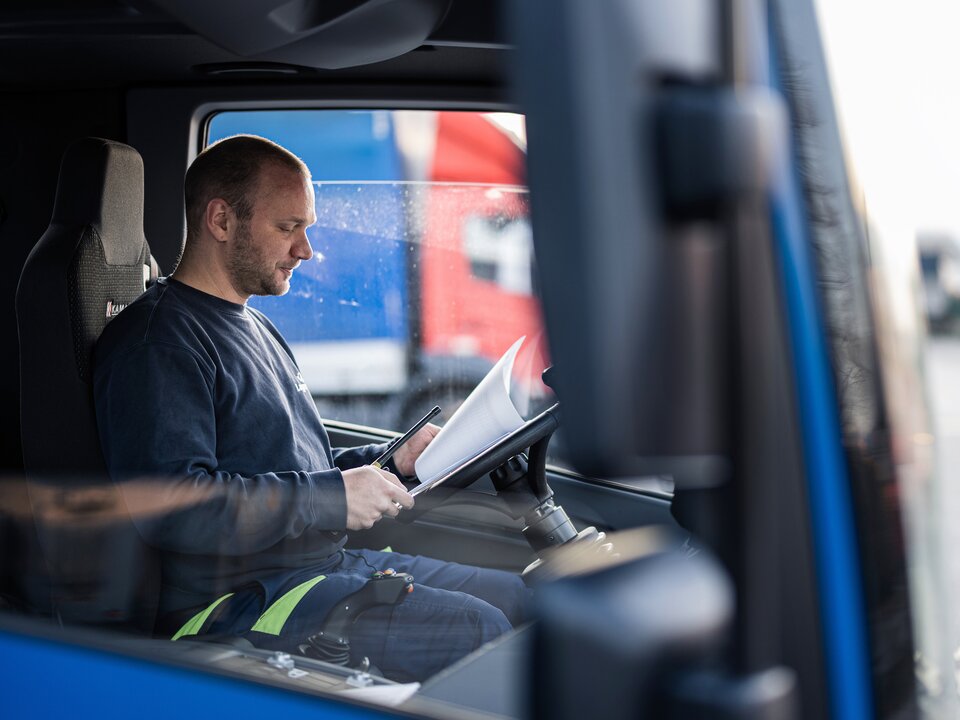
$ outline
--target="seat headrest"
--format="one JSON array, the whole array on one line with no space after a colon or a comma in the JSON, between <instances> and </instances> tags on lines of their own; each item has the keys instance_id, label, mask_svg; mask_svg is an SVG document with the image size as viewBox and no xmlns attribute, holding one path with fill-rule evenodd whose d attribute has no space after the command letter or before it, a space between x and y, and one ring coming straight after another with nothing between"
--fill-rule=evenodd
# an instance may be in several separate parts
<instances>
[{"instance_id":1,"label":"seat headrest","mask_svg":"<svg viewBox=\"0 0 960 720\"><path fill-rule=\"evenodd\" d=\"M139 153L127 145L99 138L85 138L74 143L66 150L61 165L54 209L51 225L93 226L99 234L107 263L113 265L132 265L138 261L143 243L131 242L132 238L144 239L143 222L144 178L143 163Z\"/></svg>"}]
</instances>

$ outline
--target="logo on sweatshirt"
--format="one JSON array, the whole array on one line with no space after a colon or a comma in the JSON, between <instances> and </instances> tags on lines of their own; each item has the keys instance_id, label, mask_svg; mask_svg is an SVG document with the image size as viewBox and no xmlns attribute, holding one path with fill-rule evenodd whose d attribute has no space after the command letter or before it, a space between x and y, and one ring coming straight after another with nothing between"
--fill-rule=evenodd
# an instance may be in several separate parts
<instances>
[{"instance_id":1,"label":"logo on sweatshirt","mask_svg":"<svg viewBox=\"0 0 960 720\"><path fill-rule=\"evenodd\" d=\"M124 309L129 305L127 304L115 303L110 299L106 304L106 318L111 318L116 316Z\"/></svg>"},{"instance_id":2,"label":"logo on sweatshirt","mask_svg":"<svg viewBox=\"0 0 960 720\"><path fill-rule=\"evenodd\" d=\"M296 389L298 392L302 392L308 395L310 395L309 389L303 378L301 373L299 371L296 376Z\"/></svg>"}]
</instances>

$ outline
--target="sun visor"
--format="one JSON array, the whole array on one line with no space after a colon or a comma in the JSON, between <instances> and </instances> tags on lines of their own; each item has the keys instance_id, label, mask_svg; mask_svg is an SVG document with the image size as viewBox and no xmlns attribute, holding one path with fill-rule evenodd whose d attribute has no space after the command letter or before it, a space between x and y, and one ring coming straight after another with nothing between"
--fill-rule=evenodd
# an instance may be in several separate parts
<instances>
[{"instance_id":1,"label":"sun visor","mask_svg":"<svg viewBox=\"0 0 960 720\"><path fill-rule=\"evenodd\" d=\"M335 69L378 62L399 56L420 46L445 17L452 0L254 0L238 3L233 0L151 0L159 7L203 37L242 57L326 69Z\"/></svg>"}]
</instances>

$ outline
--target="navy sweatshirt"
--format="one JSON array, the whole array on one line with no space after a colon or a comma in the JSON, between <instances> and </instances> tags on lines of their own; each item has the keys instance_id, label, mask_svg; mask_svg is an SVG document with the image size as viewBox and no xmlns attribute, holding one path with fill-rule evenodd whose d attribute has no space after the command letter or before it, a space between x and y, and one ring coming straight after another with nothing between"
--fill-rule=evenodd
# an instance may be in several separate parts
<instances>
[{"instance_id":1,"label":"navy sweatshirt","mask_svg":"<svg viewBox=\"0 0 960 720\"><path fill-rule=\"evenodd\" d=\"M121 485L136 526L147 542L163 551L163 586L161 614L202 605L248 581L283 576L309 566L328 567L342 543L347 514L341 470L373 461L387 446L375 445L332 452L326 430L289 349L276 328L258 310L219 299L171 279L162 279L107 325L95 349L94 393L99 434L110 476Z\"/></svg>"}]
</instances>

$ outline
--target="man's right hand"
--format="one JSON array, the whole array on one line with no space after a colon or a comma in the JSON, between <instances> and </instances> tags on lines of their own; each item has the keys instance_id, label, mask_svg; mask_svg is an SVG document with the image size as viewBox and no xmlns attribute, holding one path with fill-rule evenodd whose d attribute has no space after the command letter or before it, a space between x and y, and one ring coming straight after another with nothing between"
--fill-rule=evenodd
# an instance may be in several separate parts
<instances>
[{"instance_id":1,"label":"man's right hand","mask_svg":"<svg viewBox=\"0 0 960 720\"><path fill-rule=\"evenodd\" d=\"M408 509L413 507L414 499L406 491L403 485L397 477L388 471L367 466L342 471L346 497L347 515L346 526L348 530L356 530L369 529L385 515L396 516L402 508Z\"/></svg>"}]
</instances>

